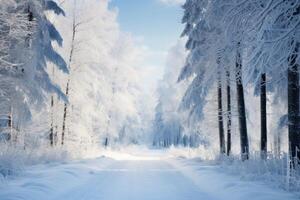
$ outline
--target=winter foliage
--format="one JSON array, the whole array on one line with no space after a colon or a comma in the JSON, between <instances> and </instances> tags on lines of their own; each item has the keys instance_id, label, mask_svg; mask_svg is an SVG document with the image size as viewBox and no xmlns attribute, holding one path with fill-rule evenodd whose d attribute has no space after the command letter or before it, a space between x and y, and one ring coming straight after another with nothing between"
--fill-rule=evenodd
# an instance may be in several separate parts
<instances>
[{"instance_id":1,"label":"winter foliage","mask_svg":"<svg viewBox=\"0 0 300 200\"><path fill-rule=\"evenodd\" d=\"M187 0L183 6L184 12L182 22L185 26L182 35L186 40L187 58L178 76L178 83L172 83L173 88L180 88L181 101L177 101L174 108L180 119L167 130L183 126L185 131L191 128L201 140L200 144L208 154L217 157L226 155L235 159L238 154L243 162L252 158L258 164L260 158L272 162L291 163L281 167L282 171L281 176L290 176L299 178L299 125L299 21L300 2L296 0L260 1L210 0ZM159 135L163 147L178 143L169 143L170 138L177 138L179 131L172 131L163 137L159 130L168 125L167 121L163 123L167 118L162 105L169 105L170 101L166 103L160 98L156 111L155 131L154 142ZM187 84L185 88L181 88L180 84ZM270 173L277 173L272 168ZM174 92L167 96L171 98ZM178 144L185 146L184 142Z\"/></svg>"},{"instance_id":2,"label":"winter foliage","mask_svg":"<svg viewBox=\"0 0 300 200\"><path fill-rule=\"evenodd\" d=\"M130 35L120 31L117 21L117 11L108 8L109 1L87 0L53 1L47 0L30 0L22 1L11 0L0 2L0 28L1 34L0 38L1 96L1 144L5 146L1 155L5 156L17 154L25 159L30 155L37 158L31 159L33 163L41 156L57 158L66 157L78 157L103 146L115 146L119 144L136 144L145 140L143 136L149 132L142 118L149 115L143 102L139 73L143 69L139 67L143 56L141 49L136 46L136 42ZM8 163L0 167L7 168ZM52 151L52 156L48 154Z\"/></svg>"}]
</instances>

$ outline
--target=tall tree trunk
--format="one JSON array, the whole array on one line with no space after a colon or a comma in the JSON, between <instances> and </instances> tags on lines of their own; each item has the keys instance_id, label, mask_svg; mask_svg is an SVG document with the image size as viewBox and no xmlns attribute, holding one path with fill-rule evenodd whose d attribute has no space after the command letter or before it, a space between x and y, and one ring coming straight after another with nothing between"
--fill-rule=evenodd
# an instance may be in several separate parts
<instances>
[{"instance_id":1,"label":"tall tree trunk","mask_svg":"<svg viewBox=\"0 0 300 200\"><path fill-rule=\"evenodd\" d=\"M54 118L53 114L54 116L53 112L54 102L54 98L52 94L51 99L51 119L50 132L49 137L50 141L50 145L53 146L54 146Z\"/></svg>"},{"instance_id":2,"label":"tall tree trunk","mask_svg":"<svg viewBox=\"0 0 300 200\"><path fill-rule=\"evenodd\" d=\"M300 160L300 139L299 124L300 126L299 119L299 66L297 62L299 43L297 43L295 49L293 53L290 57L289 59L288 78L288 125L289 145L289 149L290 155L292 162L292 167L295 167L296 161L295 162L296 159Z\"/></svg>"},{"instance_id":3,"label":"tall tree trunk","mask_svg":"<svg viewBox=\"0 0 300 200\"><path fill-rule=\"evenodd\" d=\"M64 110L63 121L62 130L61 141L61 145L64 145L65 134L66 124L67 113L68 105L67 103L64 103ZM70 80L69 78L67 83L66 90L66 95L68 98L69 92L69 84Z\"/></svg>"},{"instance_id":4,"label":"tall tree trunk","mask_svg":"<svg viewBox=\"0 0 300 200\"><path fill-rule=\"evenodd\" d=\"M226 152L228 157L231 153L231 128L232 124L231 115L231 93L230 76L230 72L229 69L226 73L227 79L227 152Z\"/></svg>"},{"instance_id":5,"label":"tall tree trunk","mask_svg":"<svg viewBox=\"0 0 300 200\"><path fill-rule=\"evenodd\" d=\"M242 61L240 51L240 44L239 42L238 47L236 61L236 78L237 96L238 112L240 137L241 151L241 157L243 161L249 159L249 146L247 130L246 112L245 110L244 91L242 80Z\"/></svg>"},{"instance_id":6,"label":"tall tree trunk","mask_svg":"<svg viewBox=\"0 0 300 200\"><path fill-rule=\"evenodd\" d=\"M261 93L260 95L261 113L261 159L267 159L267 111L266 107L267 102L266 87L266 75L264 72L261 76L260 93Z\"/></svg>"},{"instance_id":7,"label":"tall tree trunk","mask_svg":"<svg viewBox=\"0 0 300 200\"><path fill-rule=\"evenodd\" d=\"M222 85L221 76L219 72L218 77L218 118L219 130L220 148L220 152L221 154L225 154L226 151L225 146L224 126L223 117L223 113L222 96Z\"/></svg>"},{"instance_id":8,"label":"tall tree trunk","mask_svg":"<svg viewBox=\"0 0 300 200\"><path fill-rule=\"evenodd\" d=\"M108 137L105 138L104 146L107 147L108 147L109 143Z\"/></svg>"},{"instance_id":9,"label":"tall tree trunk","mask_svg":"<svg viewBox=\"0 0 300 200\"><path fill-rule=\"evenodd\" d=\"M69 76L66 87L66 94L65 92L67 99L69 96L70 87L71 75L71 66L73 58L73 56L75 48L75 41L77 30L81 23L76 22L76 17L74 13L73 17L72 32L71 48L69 58L69 69L70 71ZM65 141L66 123L68 108L68 103L64 103L64 109L62 130L61 139L61 145L64 145ZM76 1L75 4L74 6L76 6ZM75 10L75 7L74 8Z\"/></svg>"}]
</instances>

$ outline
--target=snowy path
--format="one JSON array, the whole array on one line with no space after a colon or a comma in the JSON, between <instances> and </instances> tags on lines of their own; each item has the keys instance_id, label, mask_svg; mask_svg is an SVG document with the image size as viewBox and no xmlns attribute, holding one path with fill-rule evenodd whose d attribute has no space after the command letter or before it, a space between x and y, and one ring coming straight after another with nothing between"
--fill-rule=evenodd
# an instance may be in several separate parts
<instances>
[{"instance_id":1,"label":"snowy path","mask_svg":"<svg viewBox=\"0 0 300 200\"><path fill-rule=\"evenodd\" d=\"M240 181L238 178L226 175L209 166L198 166L197 170L194 166L190 166L174 159L158 158L155 157L146 159L144 158L126 159L121 159L117 160L108 158L101 158L64 164L41 165L33 167L26 172L25 176L18 177L0 186L0 199L3 200L103 200L224 200L228 199L233 200L245 199L257 200L298 199L284 191L272 189L261 184Z\"/></svg>"},{"instance_id":2,"label":"snowy path","mask_svg":"<svg viewBox=\"0 0 300 200\"><path fill-rule=\"evenodd\" d=\"M197 188L190 180L186 178L178 171L173 168L168 163L159 161L115 161L106 169L97 171L87 182L66 192L60 195L60 199L73 200L89 199L126 200L165 200L169 199L176 200L185 200L183 199L195 200L200 198L209 200L208 196Z\"/></svg>"}]
</instances>

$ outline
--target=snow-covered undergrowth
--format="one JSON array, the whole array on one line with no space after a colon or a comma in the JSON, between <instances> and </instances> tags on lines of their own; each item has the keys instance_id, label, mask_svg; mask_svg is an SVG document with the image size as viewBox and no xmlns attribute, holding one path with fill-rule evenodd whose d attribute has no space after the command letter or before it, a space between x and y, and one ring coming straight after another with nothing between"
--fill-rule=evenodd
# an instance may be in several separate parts
<instances>
[{"instance_id":1,"label":"snow-covered undergrowth","mask_svg":"<svg viewBox=\"0 0 300 200\"><path fill-rule=\"evenodd\" d=\"M22 174L23 170L28 167L34 165L42 164L60 162L58 163L74 160L89 159L98 157L103 154L104 150L96 147L84 148L76 148L67 146L63 147L46 147L42 145L28 148L24 148L24 146L11 144L7 143L0 143L0 177L3 178L14 176Z\"/></svg>"},{"instance_id":2,"label":"snow-covered undergrowth","mask_svg":"<svg viewBox=\"0 0 300 200\"><path fill-rule=\"evenodd\" d=\"M3 143L0 147L1 148L0 155L0 172L1 178L5 177L9 175L15 174L21 170L23 166L24 160L25 162L24 151L21 151L16 148L12 148L8 145L3 145Z\"/></svg>"},{"instance_id":3,"label":"snow-covered undergrowth","mask_svg":"<svg viewBox=\"0 0 300 200\"><path fill-rule=\"evenodd\" d=\"M116 160L154 160L160 158L158 157L148 156L149 149L145 146L120 146L103 148L99 147L80 148L76 148L67 146L62 148L63 147L50 147L46 148L42 145L38 147L32 148L24 148L24 146L17 146L12 144L4 143L0 143L0 180L4 180L10 177L15 176L21 175L28 167L35 165L40 165L52 163L62 163L77 160L95 159L96 158L103 157L112 158ZM160 154L166 151L158 151L159 155ZM144 156L140 157L142 153ZM137 156L137 152L139 152Z\"/></svg>"},{"instance_id":4,"label":"snow-covered undergrowth","mask_svg":"<svg viewBox=\"0 0 300 200\"><path fill-rule=\"evenodd\" d=\"M222 169L227 172L231 174L240 176L244 180L258 181L262 181L277 188L279 188L290 191L300 191L300 182L299 169L290 172L288 159L287 155L283 155L281 158L271 157L266 160L261 160L258 153L254 155L256 156L252 156L252 159L245 161L241 161L240 159L231 157L232 158L221 158L214 163L219 164Z\"/></svg>"},{"instance_id":5,"label":"snow-covered undergrowth","mask_svg":"<svg viewBox=\"0 0 300 200\"><path fill-rule=\"evenodd\" d=\"M288 166L289 166L288 160L286 154L282 154L280 158L277 158L271 155L270 154L268 160L260 160L260 152L251 152L251 159L245 161L241 161L240 156L237 155L228 157L226 156L221 156L217 157L218 152L209 151L203 147L197 148L178 148L172 147L165 151L171 156L176 157L185 161L190 162L201 164L205 163L205 164L217 167L224 173L240 177L241 180L248 181L258 181L263 182L275 188L279 188L285 190L294 192L299 193L300 189L300 175L299 170L295 171L290 171Z\"/></svg>"},{"instance_id":6,"label":"snow-covered undergrowth","mask_svg":"<svg viewBox=\"0 0 300 200\"><path fill-rule=\"evenodd\" d=\"M41 145L37 147L24 148L24 146L19 146L11 144L5 143L0 143L0 179L4 180L9 177L21 175L28 167L35 165L40 165L52 163L61 163L68 162L76 160L84 160L93 159L101 157L111 158L115 160L156 160L166 155L166 151L162 150L160 151L156 151L158 155L154 156L152 151L150 156L149 154L149 148L146 146L133 145L129 146L122 146L108 147L106 148L102 147L92 146L88 148L79 148L67 146L63 147L51 147L45 148L45 146Z\"/></svg>"},{"instance_id":7,"label":"snow-covered undergrowth","mask_svg":"<svg viewBox=\"0 0 300 200\"><path fill-rule=\"evenodd\" d=\"M9 144L0 144L1 151L0 152L0 176L3 178L10 176L19 175L26 166L44 163L60 161L65 161L72 156L66 151L60 148L41 148L31 149L24 149L24 147L20 147Z\"/></svg>"}]
</instances>

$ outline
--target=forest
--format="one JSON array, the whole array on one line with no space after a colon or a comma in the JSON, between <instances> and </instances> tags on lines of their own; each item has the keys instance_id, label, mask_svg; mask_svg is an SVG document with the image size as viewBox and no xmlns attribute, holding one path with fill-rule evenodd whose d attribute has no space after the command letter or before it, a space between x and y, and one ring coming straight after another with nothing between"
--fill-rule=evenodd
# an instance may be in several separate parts
<instances>
[{"instance_id":1,"label":"forest","mask_svg":"<svg viewBox=\"0 0 300 200\"><path fill-rule=\"evenodd\" d=\"M148 13L139 5L148 3L135 0L126 0L129 11L125 15L143 19L146 24L136 24L149 32L153 38L139 37L127 30L123 30L130 21L122 21L124 11L123 4L113 0L0 0L0 199L22 199L26 200L43 199L50 188L53 193L48 199L79 199L83 200L104 199L111 200L132 199L154 200L165 199L191 200L198 199L238 199L298 199L300 186L300 84L299 80L300 66L300 0L146 0L158 6L180 10L178 28L181 33L169 47L158 55L164 57L164 66L148 69L147 59L158 59L157 52L146 46L147 42L154 43L154 32L165 38L164 29L154 24L158 22L152 13L150 19L144 19L141 13ZM157 15L161 21L167 20L162 13ZM104 187L104 178L108 178L112 181ZM149 7L149 12L158 12L158 8ZM135 180L132 186L125 183L131 179ZM36 180L39 173L48 175ZM165 29L172 27L165 22ZM133 191L127 191L127 187L133 187ZM148 81L157 81L156 86ZM207 183L215 186L208 189ZM157 71L162 70L161 77Z\"/></svg>"}]
</instances>

